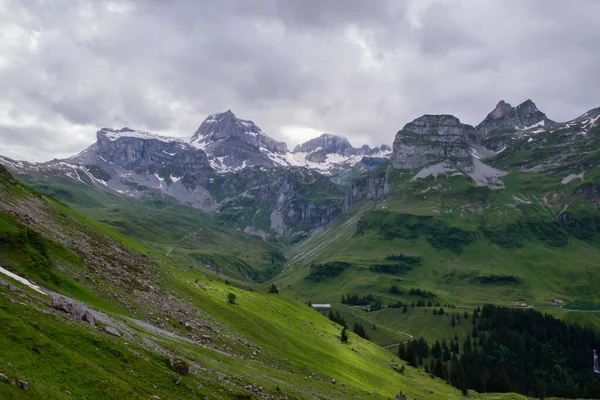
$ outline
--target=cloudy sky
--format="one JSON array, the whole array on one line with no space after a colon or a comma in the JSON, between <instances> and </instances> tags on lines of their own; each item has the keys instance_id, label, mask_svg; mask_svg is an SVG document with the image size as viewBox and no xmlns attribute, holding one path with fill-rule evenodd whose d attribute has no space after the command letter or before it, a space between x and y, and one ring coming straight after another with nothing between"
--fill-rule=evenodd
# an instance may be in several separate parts
<instances>
[{"instance_id":1,"label":"cloudy sky","mask_svg":"<svg viewBox=\"0 0 600 400\"><path fill-rule=\"evenodd\" d=\"M127 127L176 136L189 136L208 114L231 109L241 118L254 120L265 132L292 145L325 131L346 136L354 145L392 143L395 132L407 122L425 113L452 113L470 125L479 123L501 98L515 106L530 97L552 120L569 120L600 104L600 31L598 24L600 1L527 0L417 0L409 1L349 0L206 0L200 1L0 0L0 155L36 161L72 155L93 143L98 127Z\"/></svg>"}]
</instances>

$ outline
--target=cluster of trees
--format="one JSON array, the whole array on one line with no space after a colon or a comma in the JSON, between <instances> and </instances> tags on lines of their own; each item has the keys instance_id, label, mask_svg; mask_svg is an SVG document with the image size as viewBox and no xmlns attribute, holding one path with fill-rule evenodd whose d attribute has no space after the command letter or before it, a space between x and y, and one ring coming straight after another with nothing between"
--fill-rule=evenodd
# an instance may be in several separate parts
<instances>
[{"instance_id":1,"label":"cluster of trees","mask_svg":"<svg viewBox=\"0 0 600 400\"><path fill-rule=\"evenodd\" d=\"M461 317L459 312L452 314L451 325L453 327L454 327L461 324ZM467 311L465 311L463 317L466 321L468 319L468 315ZM435 315L435 311L434 309L434 313Z\"/></svg>"},{"instance_id":2,"label":"cluster of trees","mask_svg":"<svg viewBox=\"0 0 600 400\"><path fill-rule=\"evenodd\" d=\"M422 258L417 256L405 256L402 254L398 255L392 255L386 257L386 261L390 261L394 263L376 264L371 266L370 269L375 272L379 272L395 274L399 274L406 273L422 265Z\"/></svg>"},{"instance_id":3,"label":"cluster of trees","mask_svg":"<svg viewBox=\"0 0 600 400\"><path fill-rule=\"evenodd\" d=\"M477 281L481 284L517 284L522 282L521 278L517 276L513 275L500 275L490 274L492 275L478 276Z\"/></svg>"},{"instance_id":4,"label":"cluster of trees","mask_svg":"<svg viewBox=\"0 0 600 400\"><path fill-rule=\"evenodd\" d=\"M404 291L397 285L392 285L389 290L390 293L400 295L404 294Z\"/></svg>"},{"instance_id":5,"label":"cluster of trees","mask_svg":"<svg viewBox=\"0 0 600 400\"><path fill-rule=\"evenodd\" d=\"M330 310L328 316L329 319L334 322L346 328L348 327L347 323L344 318L340 315L338 311L332 312L334 311Z\"/></svg>"},{"instance_id":6,"label":"cluster of trees","mask_svg":"<svg viewBox=\"0 0 600 400\"><path fill-rule=\"evenodd\" d=\"M327 263L319 264L311 263L309 274L305 278L305 279L317 281L338 275L348 268L352 266L352 264L347 262L337 261L332 261Z\"/></svg>"},{"instance_id":7,"label":"cluster of trees","mask_svg":"<svg viewBox=\"0 0 600 400\"><path fill-rule=\"evenodd\" d=\"M460 348L458 338L456 334L449 344L444 340L440 343L438 340L430 348L427 342L422 338L417 339L399 346L398 356L414 367L424 366L424 370L429 373L447 381L454 386L460 389L465 395L468 393L466 377L464 367L459 357L459 352ZM425 363L423 359L431 357L430 363Z\"/></svg>"},{"instance_id":8,"label":"cluster of trees","mask_svg":"<svg viewBox=\"0 0 600 400\"><path fill-rule=\"evenodd\" d=\"M370 310L373 311L379 310L383 308L382 303L374 298L372 294L368 294L362 297L356 294L353 295L349 294L347 296L343 295L341 300L342 304L350 305L355 306L370 306Z\"/></svg>"},{"instance_id":9,"label":"cluster of trees","mask_svg":"<svg viewBox=\"0 0 600 400\"><path fill-rule=\"evenodd\" d=\"M473 332L460 344L457 334L449 341L436 341L430 348L422 338L400 346L398 356L414 366L422 366L427 372L446 380L451 384L466 393L471 389L481 392L516 392L529 396L543 398L547 396L573 398L583 397L600 398L600 381L593 373L593 349L600 347L600 340L591 329L572 325L535 311L487 305L472 312ZM455 324L460 314L453 313ZM464 313L462 319L468 319L470 314Z\"/></svg>"},{"instance_id":10,"label":"cluster of trees","mask_svg":"<svg viewBox=\"0 0 600 400\"><path fill-rule=\"evenodd\" d=\"M365 339L369 340L369 336L367 334L365 329L363 325L362 326L359 322L355 322L353 326L353 332L359 336Z\"/></svg>"},{"instance_id":11,"label":"cluster of trees","mask_svg":"<svg viewBox=\"0 0 600 400\"><path fill-rule=\"evenodd\" d=\"M338 311L333 312L331 309L327 317L334 322L342 326L343 330L342 331L341 340L346 343L347 339L347 334L348 324L346 320L340 315ZM354 333L363 338L369 340L369 337L363 325L356 321L353 325L352 330ZM373 325L373 329L375 330L377 326Z\"/></svg>"},{"instance_id":12,"label":"cluster of trees","mask_svg":"<svg viewBox=\"0 0 600 400\"><path fill-rule=\"evenodd\" d=\"M417 288L411 288L408 293L409 295L427 298L433 298L435 297L435 293L423 289ZM392 285L389 290L390 293L394 294L401 295L405 293L404 290L397 285Z\"/></svg>"},{"instance_id":13,"label":"cluster of trees","mask_svg":"<svg viewBox=\"0 0 600 400\"><path fill-rule=\"evenodd\" d=\"M485 305L478 316L473 315L477 323L473 330L471 337L465 340L461 362L466 372L465 377L467 386L481 392L518 392L526 395L542 397L549 396L574 398L581 397L600 397L600 385L593 372L592 349L597 349L600 343L593 330L575 325L570 325L549 315L544 315L533 310L524 310Z\"/></svg>"},{"instance_id":14,"label":"cluster of trees","mask_svg":"<svg viewBox=\"0 0 600 400\"><path fill-rule=\"evenodd\" d=\"M436 296L433 292L418 288L411 288L409 291L409 295L422 297L427 298L433 298Z\"/></svg>"},{"instance_id":15,"label":"cluster of trees","mask_svg":"<svg viewBox=\"0 0 600 400\"><path fill-rule=\"evenodd\" d=\"M353 295L349 294L347 296L343 295L341 300L342 304L351 305L368 305L375 301L375 300L372 294L368 294L362 297L356 294Z\"/></svg>"}]
</instances>

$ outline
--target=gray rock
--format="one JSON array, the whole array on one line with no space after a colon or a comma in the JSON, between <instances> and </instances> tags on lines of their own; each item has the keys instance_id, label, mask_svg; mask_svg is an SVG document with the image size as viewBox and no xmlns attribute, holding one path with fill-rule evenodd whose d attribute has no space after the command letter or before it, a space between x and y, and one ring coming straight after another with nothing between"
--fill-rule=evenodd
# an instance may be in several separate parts
<instances>
[{"instance_id":1,"label":"gray rock","mask_svg":"<svg viewBox=\"0 0 600 400\"><path fill-rule=\"evenodd\" d=\"M102 331L113 336L120 337L121 337L121 335L119 331L113 327L109 326L105 326Z\"/></svg>"},{"instance_id":2,"label":"gray rock","mask_svg":"<svg viewBox=\"0 0 600 400\"><path fill-rule=\"evenodd\" d=\"M82 319L82 318L88 310L86 306L67 297L59 295L54 295L52 301L52 307L57 310L63 311L71 316L76 319Z\"/></svg>"},{"instance_id":3,"label":"gray rock","mask_svg":"<svg viewBox=\"0 0 600 400\"><path fill-rule=\"evenodd\" d=\"M469 139L474 137L474 129L471 125L462 124L458 118L450 115L425 115L407 124L396 134L391 161L393 167L401 169L414 169L432 163L447 160L457 164L466 166L471 163L471 155L469 151Z\"/></svg>"},{"instance_id":4,"label":"gray rock","mask_svg":"<svg viewBox=\"0 0 600 400\"><path fill-rule=\"evenodd\" d=\"M82 320L88 322L92 327L95 326L96 319L93 315L89 310L86 310L83 316L82 315Z\"/></svg>"},{"instance_id":5,"label":"gray rock","mask_svg":"<svg viewBox=\"0 0 600 400\"><path fill-rule=\"evenodd\" d=\"M17 387L25 391L28 391L29 389L29 383L25 381L21 380L14 380L10 382L12 385Z\"/></svg>"}]
</instances>

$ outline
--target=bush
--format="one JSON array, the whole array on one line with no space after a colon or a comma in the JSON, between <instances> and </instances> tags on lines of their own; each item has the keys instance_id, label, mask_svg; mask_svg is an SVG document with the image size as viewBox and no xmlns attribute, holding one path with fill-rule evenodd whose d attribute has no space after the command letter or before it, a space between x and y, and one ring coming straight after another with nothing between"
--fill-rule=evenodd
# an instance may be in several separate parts
<instances>
[{"instance_id":1,"label":"bush","mask_svg":"<svg viewBox=\"0 0 600 400\"><path fill-rule=\"evenodd\" d=\"M178 357L170 359L170 365L171 369L181 375L186 376L188 375L190 367L188 363L183 359Z\"/></svg>"},{"instance_id":2,"label":"bush","mask_svg":"<svg viewBox=\"0 0 600 400\"><path fill-rule=\"evenodd\" d=\"M389 290L390 293L401 295L405 293L404 292L398 285L392 285Z\"/></svg>"},{"instance_id":3,"label":"bush","mask_svg":"<svg viewBox=\"0 0 600 400\"><path fill-rule=\"evenodd\" d=\"M348 342L347 329L348 328L344 327L341 332L341 334L340 338L343 343L347 343Z\"/></svg>"},{"instance_id":4,"label":"bush","mask_svg":"<svg viewBox=\"0 0 600 400\"><path fill-rule=\"evenodd\" d=\"M227 299L228 303L232 304L236 304L236 300L237 296L233 293L229 292L227 296Z\"/></svg>"},{"instance_id":5,"label":"bush","mask_svg":"<svg viewBox=\"0 0 600 400\"><path fill-rule=\"evenodd\" d=\"M269 293L277 294L278 293L278 289L276 285L275 284L271 284L268 291L269 291Z\"/></svg>"}]
</instances>

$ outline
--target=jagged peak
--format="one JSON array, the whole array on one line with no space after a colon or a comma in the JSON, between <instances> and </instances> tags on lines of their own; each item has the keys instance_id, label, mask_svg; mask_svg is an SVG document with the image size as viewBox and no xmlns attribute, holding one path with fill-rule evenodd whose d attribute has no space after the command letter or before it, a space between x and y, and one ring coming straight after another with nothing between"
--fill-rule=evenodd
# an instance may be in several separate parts
<instances>
[{"instance_id":1,"label":"jagged peak","mask_svg":"<svg viewBox=\"0 0 600 400\"><path fill-rule=\"evenodd\" d=\"M488 118L497 119L502 117L508 113L512 110L512 107L510 103L506 103L504 100L500 100L497 104L495 108L488 114Z\"/></svg>"},{"instance_id":2,"label":"jagged peak","mask_svg":"<svg viewBox=\"0 0 600 400\"><path fill-rule=\"evenodd\" d=\"M210 114L205 120L204 122L217 122L221 121L225 119L237 119L237 118L231 109L225 110L227 111L216 113Z\"/></svg>"},{"instance_id":3,"label":"jagged peak","mask_svg":"<svg viewBox=\"0 0 600 400\"><path fill-rule=\"evenodd\" d=\"M528 112L532 112L539 111L536 105L531 99L527 99L516 107L517 110L527 110Z\"/></svg>"}]
</instances>

